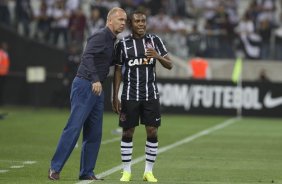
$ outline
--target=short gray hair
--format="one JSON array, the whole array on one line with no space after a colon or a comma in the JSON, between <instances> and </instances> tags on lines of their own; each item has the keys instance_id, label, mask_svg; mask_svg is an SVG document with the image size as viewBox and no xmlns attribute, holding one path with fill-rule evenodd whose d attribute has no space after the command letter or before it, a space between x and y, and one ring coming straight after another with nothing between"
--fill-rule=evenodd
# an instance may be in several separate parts
<instances>
[{"instance_id":1,"label":"short gray hair","mask_svg":"<svg viewBox=\"0 0 282 184\"><path fill-rule=\"evenodd\" d=\"M107 18L107 22L116 12L121 11L125 12L125 10L122 10L124 9L117 7L115 7L111 9L108 13Z\"/></svg>"}]
</instances>

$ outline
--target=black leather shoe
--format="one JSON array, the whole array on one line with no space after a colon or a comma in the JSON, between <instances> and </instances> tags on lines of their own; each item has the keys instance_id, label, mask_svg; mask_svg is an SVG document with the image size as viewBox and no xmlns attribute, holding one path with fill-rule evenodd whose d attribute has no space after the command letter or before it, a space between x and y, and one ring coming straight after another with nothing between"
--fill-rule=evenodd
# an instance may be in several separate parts
<instances>
[{"instance_id":1,"label":"black leather shoe","mask_svg":"<svg viewBox=\"0 0 282 184\"><path fill-rule=\"evenodd\" d=\"M60 178L60 173L58 172L53 171L51 168L48 170L48 178L51 180L59 180Z\"/></svg>"},{"instance_id":2,"label":"black leather shoe","mask_svg":"<svg viewBox=\"0 0 282 184\"><path fill-rule=\"evenodd\" d=\"M80 175L79 180L100 180L101 181L105 179L101 178L98 178L95 176L81 176Z\"/></svg>"}]
</instances>

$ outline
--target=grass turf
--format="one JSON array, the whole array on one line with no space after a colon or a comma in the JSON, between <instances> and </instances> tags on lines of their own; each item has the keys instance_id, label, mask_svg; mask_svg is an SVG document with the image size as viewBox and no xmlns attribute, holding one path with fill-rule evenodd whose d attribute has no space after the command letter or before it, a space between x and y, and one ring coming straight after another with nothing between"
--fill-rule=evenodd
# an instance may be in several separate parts
<instances>
[{"instance_id":1,"label":"grass turf","mask_svg":"<svg viewBox=\"0 0 282 184\"><path fill-rule=\"evenodd\" d=\"M168 150L158 155L154 170L155 175L161 183L180 184L184 183L207 184L231 184L282 183L282 140L282 119L250 118L243 118L235 123L221 129L200 137L190 142ZM68 109L41 109L9 107L0 110L9 113L7 117L0 121L0 183L54 183L47 180L47 171L58 140L67 120L69 113ZM231 117L168 115L162 115L162 125L159 130L159 148L173 144L187 137L191 136L225 121ZM102 145L100 151L95 171L96 175L121 164L119 146L119 140ZM74 149L61 174L61 179L58 183L78 183L78 178L81 140L78 148ZM117 127L118 116L111 113L104 113L103 141L111 140L121 136L112 133ZM140 126L136 130L134 138L134 144L133 159L144 155L144 147L146 137L144 127ZM131 183L142 183L142 176L144 169L144 160L132 166L133 177ZM120 170L105 177L104 183L119 183ZM23 164L24 161L36 161L35 164ZM20 166L24 165L24 168L11 168L11 166ZM5 169L9 172L2 173Z\"/></svg>"}]
</instances>

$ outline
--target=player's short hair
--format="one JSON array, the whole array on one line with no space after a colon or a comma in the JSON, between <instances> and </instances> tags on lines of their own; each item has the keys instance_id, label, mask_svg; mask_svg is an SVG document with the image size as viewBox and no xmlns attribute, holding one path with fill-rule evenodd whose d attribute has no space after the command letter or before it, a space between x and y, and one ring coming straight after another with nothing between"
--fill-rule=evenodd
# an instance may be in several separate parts
<instances>
[{"instance_id":1,"label":"player's short hair","mask_svg":"<svg viewBox=\"0 0 282 184\"><path fill-rule=\"evenodd\" d=\"M116 7L113 8L108 12L107 17L107 21L113 16L117 13L115 12L121 11L125 12L122 8Z\"/></svg>"},{"instance_id":2,"label":"player's short hair","mask_svg":"<svg viewBox=\"0 0 282 184\"><path fill-rule=\"evenodd\" d=\"M143 11L139 9L135 10L129 13L127 20L128 20L128 23L130 26L133 19L133 16L137 14L141 14L146 16L146 13Z\"/></svg>"}]
</instances>

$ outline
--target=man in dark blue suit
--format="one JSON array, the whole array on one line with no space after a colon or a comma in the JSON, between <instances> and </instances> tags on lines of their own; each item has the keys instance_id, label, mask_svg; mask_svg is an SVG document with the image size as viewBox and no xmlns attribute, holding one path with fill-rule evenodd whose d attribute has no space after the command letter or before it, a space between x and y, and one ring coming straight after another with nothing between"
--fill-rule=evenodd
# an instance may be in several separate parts
<instances>
[{"instance_id":1,"label":"man in dark blue suit","mask_svg":"<svg viewBox=\"0 0 282 184\"><path fill-rule=\"evenodd\" d=\"M86 47L83 53L81 62L76 76L72 84L70 99L71 99L71 113L66 126L64 129L60 139L55 153L51 161L51 166L48 173L48 178L51 180L59 180L59 175L65 163L69 157L79 137L82 127L83 129L83 141L82 145L80 169L79 180L99 180L95 176L94 171L102 136L102 120L104 105L104 95L102 87L102 83L106 78L109 72L109 68L113 61L114 43L116 39L116 35L124 30L126 23L126 14L124 10L120 8L112 8L108 14L106 27L96 32L88 39Z\"/></svg>"}]
</instances>

